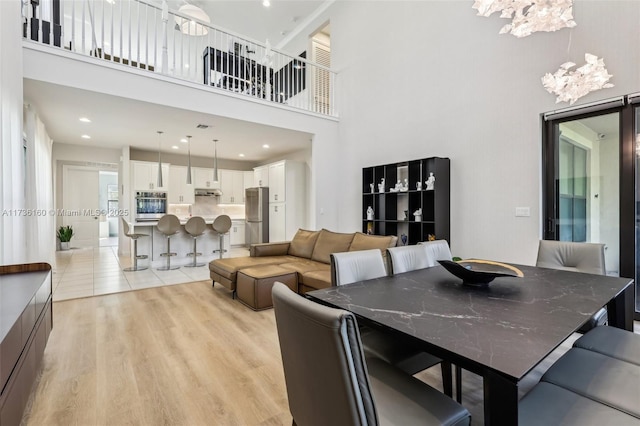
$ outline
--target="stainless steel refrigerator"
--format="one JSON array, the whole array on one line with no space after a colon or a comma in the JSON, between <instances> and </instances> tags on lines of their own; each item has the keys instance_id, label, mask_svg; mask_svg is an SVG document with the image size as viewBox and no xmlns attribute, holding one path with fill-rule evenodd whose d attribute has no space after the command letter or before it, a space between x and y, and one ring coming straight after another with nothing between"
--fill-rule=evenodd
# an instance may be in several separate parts
<instances>
[{"instance_id":1,"label":"stainless steel refrigerator","mask_svg":"<svg viewBox=\"0 0 640 426\"><path fill-rule=\"evenodd\" d=\"M269 195L267 187L257 187L253 188L246 188L245 193L246 232L245 236L247 248L252 244L269 242Z\"/></svg>"}]
</instances>

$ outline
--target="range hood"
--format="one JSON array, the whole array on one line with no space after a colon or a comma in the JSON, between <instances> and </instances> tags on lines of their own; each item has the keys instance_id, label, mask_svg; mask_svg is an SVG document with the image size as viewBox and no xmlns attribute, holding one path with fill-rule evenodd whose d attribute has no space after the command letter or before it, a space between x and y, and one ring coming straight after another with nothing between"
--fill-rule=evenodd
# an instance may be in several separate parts
<instances>
[{"instance_id":1,"label":"range hood","mask_svg":"<svg viewBox=\"0 0 640 426\"><path fill-rule=\"evenodd\" d=\"M195 191L195 195L198 196L220 196L222 195L222 191L220 189L204 188L196 188Z\"/></svg>"}]
</instances>

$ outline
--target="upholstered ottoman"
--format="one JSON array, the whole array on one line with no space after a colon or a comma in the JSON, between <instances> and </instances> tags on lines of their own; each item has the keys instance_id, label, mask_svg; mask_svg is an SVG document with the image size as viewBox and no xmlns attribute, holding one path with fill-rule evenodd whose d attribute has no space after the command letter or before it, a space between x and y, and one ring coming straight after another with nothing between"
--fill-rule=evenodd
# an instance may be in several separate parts
<instances>
[{"instance_id":1,"label":"upholstered ottoman","mask_svg":"<svg viewBox=\"0 0 640 426\"><path fill-rule=\"evenodd\" d=\"M240 270L237 274L237 288L236 286L237 297L241 302L254 310L260 310L272 307L272 301L271 292L274 282L278 281L283 283L295 292L297 292L297 273L293 271L288 270L277 265L265 265Z\"/></svg>"}]
</instances>

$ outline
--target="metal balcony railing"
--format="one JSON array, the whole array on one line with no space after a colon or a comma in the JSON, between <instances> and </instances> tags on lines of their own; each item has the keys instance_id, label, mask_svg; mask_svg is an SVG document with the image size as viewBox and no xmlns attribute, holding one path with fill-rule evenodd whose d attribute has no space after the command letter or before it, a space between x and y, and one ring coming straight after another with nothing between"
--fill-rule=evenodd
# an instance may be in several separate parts
<instances>
[{"instance_id":1,"label":"metal balcony railing","mask_svg":"<svg viewBox=\"0 0 640 426\"><path fill-rule=\"evenodd\" d=\"M168 8L166 0L158 4L143 0L41 0L37 2L25 0L23 4L23 36L28 39L131 67L172 76L183 80L205 84L221 90L329 116L337 116L334 91L336 74L327 67L272 48L268 42L262 43L220 28Z\"/></svg>"}]
</instances>

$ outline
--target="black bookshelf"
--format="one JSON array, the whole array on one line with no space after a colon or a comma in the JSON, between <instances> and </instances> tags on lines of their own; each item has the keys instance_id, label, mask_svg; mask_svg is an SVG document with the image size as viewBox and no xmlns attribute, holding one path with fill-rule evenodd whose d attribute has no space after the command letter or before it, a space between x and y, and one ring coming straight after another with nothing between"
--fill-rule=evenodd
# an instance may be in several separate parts
<instances>
[{"instance_id":1,"label":"black bookshelf","mask_svg":"<svg viewBox=\"0 0 640 426\"><path fill-rule=\"evenodd\" d=\"M380 235L397 235L398 245L402 245L401 238L402 234L407 235L407 244L410 245L433 238L447 240L450 244L450 158L431 157L423 159L362 168L362 232ZM431 172L436 178L433 190L427 190L425 183ZM406 179L408 190L397 192L391 191L399 180L403 185ZM367 220L367 210L370 205L374 211L374 220ZM421 207L422 211L421 220L417 221L413 213ZM379 191L379 185L384 177L384 191ZM422 188L416 187L419 181ZM373 182L373 192L370 186Z\"/></svg>"}]
</instances>

